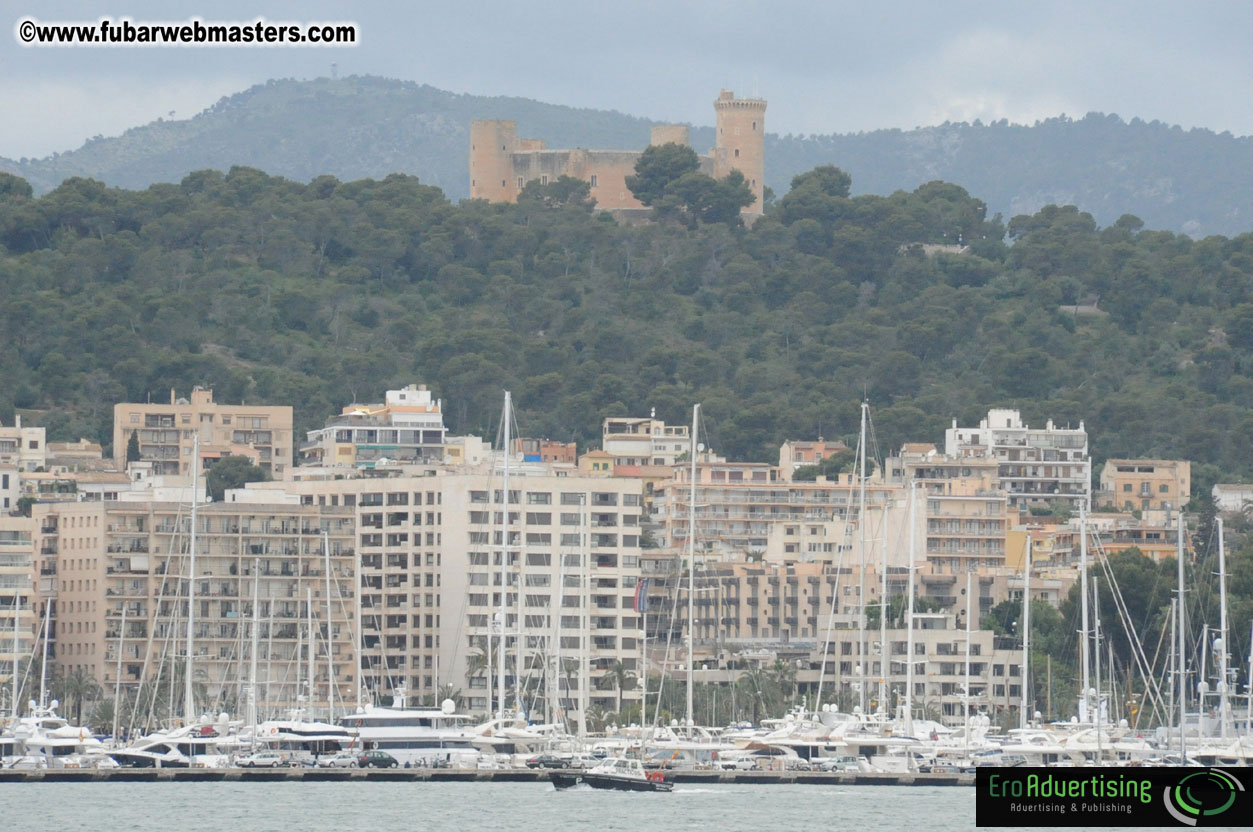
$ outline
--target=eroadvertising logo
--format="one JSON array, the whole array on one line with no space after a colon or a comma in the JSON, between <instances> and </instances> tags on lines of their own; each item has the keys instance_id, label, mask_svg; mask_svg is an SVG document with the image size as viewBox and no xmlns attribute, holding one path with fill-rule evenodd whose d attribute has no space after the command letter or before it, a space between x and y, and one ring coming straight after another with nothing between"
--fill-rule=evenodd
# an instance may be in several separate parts
<instances>
[{"instance_id":1,"label":"eroadvertising logo","mask_svg":"<svg viewBox=\"0 0 1253 832\"><path fill-rule=\"evenodd\" d=\"M1253 776L1244 771L1215 768L1008 768L982 767L976 771L976 825L982 827L1013 826L1223 826L1253 826L1253 812L1246 793L1246 784Z\"/></svg>"}]
</instances>

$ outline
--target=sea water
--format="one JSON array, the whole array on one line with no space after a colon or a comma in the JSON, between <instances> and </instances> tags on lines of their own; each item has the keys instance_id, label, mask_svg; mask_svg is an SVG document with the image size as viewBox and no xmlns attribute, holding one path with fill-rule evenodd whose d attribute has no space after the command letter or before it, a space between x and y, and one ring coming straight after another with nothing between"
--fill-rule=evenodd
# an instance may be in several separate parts
<instances>
[{"instance_id":1,"label":"sea water","mask_svg":"<svg viewBox=\"0 0 1253 832\"><path fill-rule=\"evenodd\" d=\"M150 783L0 783L0 830L161 830L165 832L225 832L295 830L307 832L403 832L407 830L453 830L457 832L537 831L588 829L638 832L692 830L808 830L845 829L857 832L922 829L928 832L951 832L974 829L974 788L968 787L775 785L677 785L672 793L605 792L582 787L558 792L548 783L280 782Z\"/></svg>"}]
</instances>

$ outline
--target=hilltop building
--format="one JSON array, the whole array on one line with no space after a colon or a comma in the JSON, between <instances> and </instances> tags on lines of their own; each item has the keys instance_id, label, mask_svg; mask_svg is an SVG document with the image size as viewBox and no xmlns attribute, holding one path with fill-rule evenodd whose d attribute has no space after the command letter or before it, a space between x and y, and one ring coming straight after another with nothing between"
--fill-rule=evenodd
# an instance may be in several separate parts
<instances>
[{"instance_id":1,"label":"hilltop building","mask_svg":"<svg viewBox=\"0 0 1253 832\"><path fill-rule=\"evenodd\" d=\"M1087 436L1082 420L1077 429L1056 427L1050 419L1044 429L1032 428L1024 423L1018 410L992 408L977 428L960 428L955 419L945 435L945 455L952 458L991 457L997 459L1000 488L1007 493L1010 508L1023 510L1035 506L1048 506L1053 500L1068 503L1075 510L1088 503L1091 479L1091 466Z\"/></svg>"},{"instance_id":2,"label":"hilltop building","mask_svg":"<svg viewBox=\"0 0 1253 832\"><path fill-rule=\"evenodd\" d=\"M383 462L406 464L439 461L443 458L447 432L443 422L441 400L434 399L424 383L397 390L387 390L384 403L347 405L340 414L329 419L324 428L308 432L307 439L300 447L301 465L371 468Z\"/></svg>"},{"instance_id":3,"label":"hilltop building","mask_svg":"<svg viewBox=\"0 0 1253 832\"><path fill-rule=\"evenodd\" d=\"M1110 505L1119 510L1161 510L1170 511L1186 504L1190 499L1190 462L1176 460L1129 459L1109 459L1102 470L1097 504Z\"/></svg>"},{"instance_id":4,"label":"hilltop building","mask_svg":"<svg viewBox=\"0 0 1253 832\"><path fill-rule=\"evenodd\" d=\"M544 140L519 138L514 120L476 120L472 122L469 164L471 198L500 202L514 202L528 182L537 181L544 185L564 175L587 181L599 210L645 209L626 186L626 178L633 175L641 152L628 150L548 149ZM741 211L746 215L763 214L764 168L764 117L767 101L755 98L737 99L730 90L722 90L714 104L716 116L716 146L700 159L700 172L721 180L735 169L741 172L755 196L754 202ZM689 144L689 128L684 125L662 125L651 128L650 145Z\"/></svg>"},{"instance_id":5,"label":"hilltop building","mask_svg":"<svg viewBox=\"0 0 1253 832\"><path fill-rule=\"evenodd\" d=\"M292 439L293 409L289 406L225 405L214 403L212 389L194 387L190 399L177 397L172 389L169 403L121 403L114 406L113 439L113 458L119 469L125 467L129 439L137 433L141 461L152 461L154 474L189 474L195 436L199 433L201 464L206 468L223 455L244 455L272 476L280 476L289 468L292 457Z\"/></svg>"}]
</instances>

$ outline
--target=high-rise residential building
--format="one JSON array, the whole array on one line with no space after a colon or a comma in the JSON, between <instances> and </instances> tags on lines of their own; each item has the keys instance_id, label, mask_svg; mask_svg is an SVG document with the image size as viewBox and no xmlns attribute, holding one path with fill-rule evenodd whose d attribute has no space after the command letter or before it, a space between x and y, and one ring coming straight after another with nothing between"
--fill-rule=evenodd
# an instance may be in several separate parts
<instances>
[{"instance_id":1,"label":"high-rise residential building","mask_svg":"<svg viewBox=\"0 0 1253 832\"><path fill-rule=\"evenodd\" d=\"M447 431L443 422L440 400L434 399L425 385L418 384L395 390L387 390L383 403L347 405L339 415L329 418L325 427L309 432L300 447L300 465L371 468L385 464L406 464L439 462L443 459Z\"/></svg>"},{"instance_id":2,"label":"high-rise residential building","mask_svg":"<svg viewBox=\"0 0 1253 832\"><path fill-rule=\"evenodd\" d=\"M293 459L293 411L290 406L228 405L214 403L212 390L195 387L189 399L177 397L172 389L169 404L139 403L121 403L114 406L113 457L119 468L125 467L130 437L137 434L140 459L152 462L154 474L190 474L194 440L198 434L202 463L205 468L224 455L243 455L273 476L281 478Z\"/></svg>"},{"instance_id":3,"label":"high-rise residential building","mask_svg":"<svg viewBox=\"0 0 1253 832\"><path fill-rule=\"evenodd\" d=\"M604 681L617 662L633 673L640 655L640 621L631 608L640 569L641 480L584 476L512 460L506 530L502 459L498 454L493 464L474 470L432 466L307 476L296 482L252 484L247 492L283 491L310 505L348 507L355 518L359 561L363 683L373 694L388 695L402 686L418 697L440 698L451 690L462 690L464 706L481 714L500 707L496 685L500 638L505 638L507 707L514 707L520 640L522 677L544 710L571 715L595 706L616 710L619 695ZM638 690L622 691L624 703L638 701ZM566 673L557 673L559 655ZM493 665L487 665L489 639Z\"/></svg>"},{"instance_id":4,"label":"high-rise residential building","mask_svg":"<svg viewBox=\"0 0 1253 832\"><path fill-rule=\"evenodd\" d=\"M35 637L39 606L35 594L36 587L32 582L32 569L34 560L33 519L14 516L2 511L0 515L0 704L0 712L10 716L14 713L13 675L20 672L25 662L33 656L35 649ZM18 691L16 702L21 703L31 695L29 682Z\"/></svg>"},{"instance_id":5,"label":"high-rise residential building","mask_svg":"<svg viewBox=\"0 0 1253 832\"><path fill-rule=\"evenodd\" d=\"M1003 565L1006 557L1006 536L1009 529L1008 495L1000 486L998 461L992 457L950 457L939 454L933 446L913 451L908 444L898 457L889 461L889 470L899 470L906 488L916 485L920 490L920 508L925 512L926 524L925 552L927 560L934 566L952 571L967 571L978 567Z\"/></svg>"},{"instance_id":6,"label":"high-rise residential building","mask_svg":"<svg viewBox=\"0 0 1253 832\"><path fill-rule=\"evenodd\" d=\"M860 563L861 531L855 527L860 504L860 489L853 475L841 475L837 480L793 481L784 478L780 468L764 463L739 463L704 454L696 464L695 531L698 556L708 560L837 560L842 553ZM877 561L884 528L889 539L893 564L903 557L903 530L907 530L903 488L876 478L866 484L867 527L866 536L867 556ZM654 520L663 526L659 544L664 548L687 547L691 496L691 470L688 464L675 465L673 478L654 487Z\"/></svg>"},{"instance_id":7,"label":"high-rise residential building","mask_svg":"<svg viewBox=\"0 0 1253 832\"><path fill-rule=\"evenodd\" d=\"M356 675L352 637L355 602L353 580L356 570L352 509L301 504L297 501L211 503L198 506L194 568L192 563L190 489L183 489L186 502L155 501L138 494L116 502L38 503L33 507L37 574L49 578L55 598L52 652L62 674L85 670L111 693L120 680L122 689L132 693L144 682L153 682L169 696L169 683L175 679L174 700L180 701L190 611L194 613L194 679L204 691L196 712L239 711L250 662L254 597L258 599L258 700L265 712L278 713L310 696L309 675L312 670L312 703L321 710L328 699L328 678L332 678L336 705L355 705ZM328 648L333 671L328 673Z\"/></svg>"},{"instance_id":8,"label":"high-rise residential building","mask_svg":"<svg viewBox=\"0 0 1253 832\"><path fill-rule=\"evenodd\" d=\"M1045 507L1055 502L1067 504L1075 510L1089 503L1091 484L1091 463L1086 432L1082 420L1077 428L1057 427L1050 419L1043 429L1029 427L1022 420L1019 411L1010 409L992 409L976 428L960 428L955 419L945 438L945 455L949 457L991 457L997 459L1000 488L1006 492L1011 509L1027 509L1033 506Z\"/></svg>"},{"instance_id":9,"label":"high-rise residential building","mask_svg":"<svg viewBox=\"0 0 1253 832\"><path fill-rule=\"evenodd\" d=\"M1182 460L1128 459L1108 459L1102 469L1096 503L1100 506L1111 505L1115 510L1141 511L1178 509L1190 500L1190 462Z\"/></svg>"}]
</instances>

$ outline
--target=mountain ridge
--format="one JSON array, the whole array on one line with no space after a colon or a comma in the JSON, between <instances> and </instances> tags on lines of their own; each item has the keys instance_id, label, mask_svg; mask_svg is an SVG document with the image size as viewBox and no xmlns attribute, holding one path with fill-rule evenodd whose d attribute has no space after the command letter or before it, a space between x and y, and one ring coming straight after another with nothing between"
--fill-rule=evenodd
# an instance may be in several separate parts
<instances>
[{"instance_id":1,"label":"mountain ridge","mask_svg":"<svg viewBox=\"0 0 1253 832\"><path fill-rule=\"evenodd\" d=\"M78 149L38 159L0 159L0 169L26 179L41 194L73 175L92 178L135 190L157 182L177 182L193 170L250 166L302 182L327 174L346 181L404 172L442 189L454 201L468 196L468 123L475 118L514 119L522 135L545 139L550 147L643 148L653 120L612 111L547 104L524 98L453 93L423 84L371 76L352 76L344 79L272 80L227 97L188 120L150 122L112 138L94 137ZM892 193L936 180L952 181L985 198L991 211L1007 217L1033 213L1046 204L1075 204L1108 225L1127 212L1140 217L1150 226L1194 235L1233 235L1253 227L1253 138L1093 113L1076 120L1062 115L1027 126L1000 122L949 123L910 130L890 129L826 135L767 135L767 182L779 196L786 192L792 177L822 164L834 164L851 173L858 193ZM698 149L713 145L713 128L695 125L691 143Z\"/></svg>"}]
</instances>

